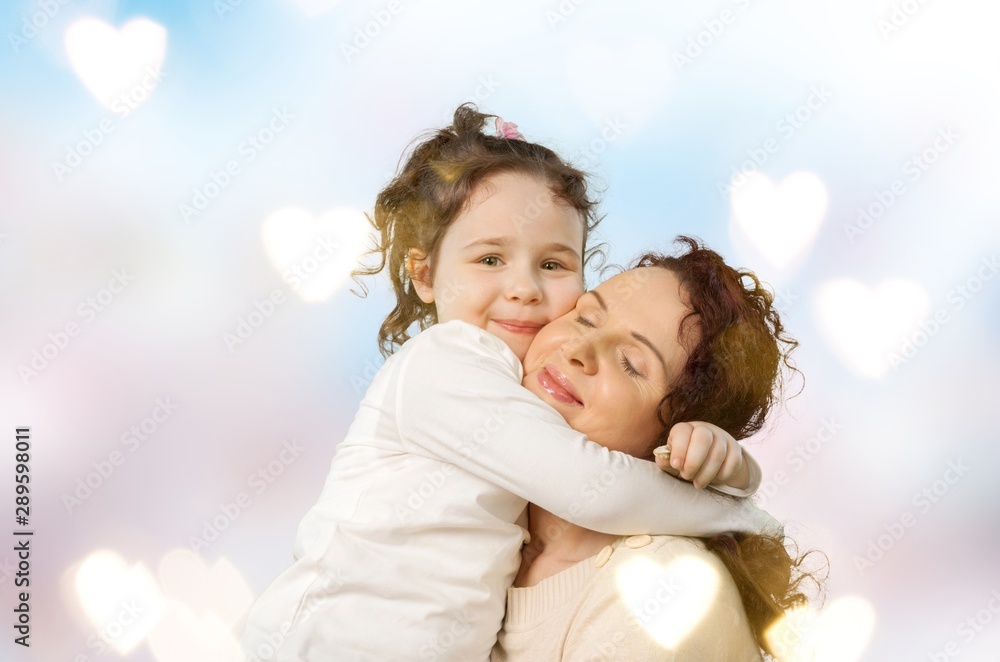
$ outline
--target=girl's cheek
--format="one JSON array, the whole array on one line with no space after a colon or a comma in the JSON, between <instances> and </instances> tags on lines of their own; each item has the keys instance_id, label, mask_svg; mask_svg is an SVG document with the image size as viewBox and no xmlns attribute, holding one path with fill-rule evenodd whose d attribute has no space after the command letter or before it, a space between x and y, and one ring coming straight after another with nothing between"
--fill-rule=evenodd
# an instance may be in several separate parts
<instances>
[{"instance_id":1,"label":"girl's cheek","mask_svg":"<svg viewBox=\"0 0 1000 662\"><path fill-rule=\"evenodd\" d=\"M562 317L574 310L578 297L570 297L560 305L554 306L552 312L552 319L554 320Z\"/></svg>"},{"instance_id":2,"label":"girl's cheek","mask_svg":"<svg viewBox=\"0 0 1000 662\"><path fill-rule=\"evenodd\" d=\"M568 279L569 282L566 283L560 294L561 310L560 314L564 314L575 307L577 301L586 291L583 285L582 279Z\"/></svg>"}]
</instances>

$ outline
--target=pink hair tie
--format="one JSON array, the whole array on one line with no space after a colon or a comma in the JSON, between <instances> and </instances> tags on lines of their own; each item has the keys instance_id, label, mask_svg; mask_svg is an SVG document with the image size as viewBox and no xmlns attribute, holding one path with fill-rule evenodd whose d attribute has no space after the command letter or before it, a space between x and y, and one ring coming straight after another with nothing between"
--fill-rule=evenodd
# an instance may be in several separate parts
<instances>
[{"instance_id":1,"label":"pink hair tie","mask_svg":"<svg viewBox=\"0 0 1000 662\"><path fill-rule=\"evenodd\" d=\"M505 121L497 115L495 122L497 136L510 140L524 140L524 136L519 132L515 123Z\"/></svg>"}]
</instances>

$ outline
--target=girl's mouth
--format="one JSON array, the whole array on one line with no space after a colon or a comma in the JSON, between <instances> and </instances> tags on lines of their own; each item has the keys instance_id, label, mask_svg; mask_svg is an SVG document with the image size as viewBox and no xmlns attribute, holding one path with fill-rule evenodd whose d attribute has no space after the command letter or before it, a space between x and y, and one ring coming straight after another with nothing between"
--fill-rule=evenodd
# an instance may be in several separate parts
<instances>
[{"instance_id":1,"label":"girl's mouth","mask_svg":"<svg viewBox=\"0 0 1000 662\"><path fill-rule=\"evenodd\" d=\"M501 320L496 318L493 322L505 330L512 333L530 335L536 334L544 325L539 323L508 319Z\"/></svg>"}]
</instances>

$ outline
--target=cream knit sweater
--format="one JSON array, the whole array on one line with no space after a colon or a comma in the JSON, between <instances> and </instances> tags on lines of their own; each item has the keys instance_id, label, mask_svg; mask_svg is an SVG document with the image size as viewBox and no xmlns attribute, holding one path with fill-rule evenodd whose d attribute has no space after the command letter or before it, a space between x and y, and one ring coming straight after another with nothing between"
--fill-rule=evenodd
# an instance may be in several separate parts
<instances>
[{"instance_id":1,"label":"cream knit sweater","mask_svg":"<svg viewBox=\"0 0 1000 662\"><path fill-rule=\"evenodd\" d=\"M696 539L678 537L642 535L619 539L596 555L529 587L508 589L505 623L491 657L491 662L616 661L666 660L696 662L760 662L761 658L734 582L722 562Z\"/></svg>"}]
</instances>

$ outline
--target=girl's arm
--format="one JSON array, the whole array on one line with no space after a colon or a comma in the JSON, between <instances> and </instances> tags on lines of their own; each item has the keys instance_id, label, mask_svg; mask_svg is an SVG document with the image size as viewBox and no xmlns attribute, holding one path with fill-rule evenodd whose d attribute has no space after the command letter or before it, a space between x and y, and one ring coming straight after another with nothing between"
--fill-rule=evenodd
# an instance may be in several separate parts
<instances>
[{"instance_id":1,"label":"girl's arm","mask_svg":"<svg viewBox=\"0 0 1000 662\"><path fill-rule=\"evenodd\" d=\"M707 536L727 531L780 532L779 523L748 500L734 500L704 491L663 473L653 463L605 448L569 427L557 412L521 385L522 368L513 353L496 337L472 325L455 321L434 326L414 339L404 358L396 393L399 434L409 452L452 463L579 526L609 534L664 533L691 536Z\"/></svg>"}]
</instances>

